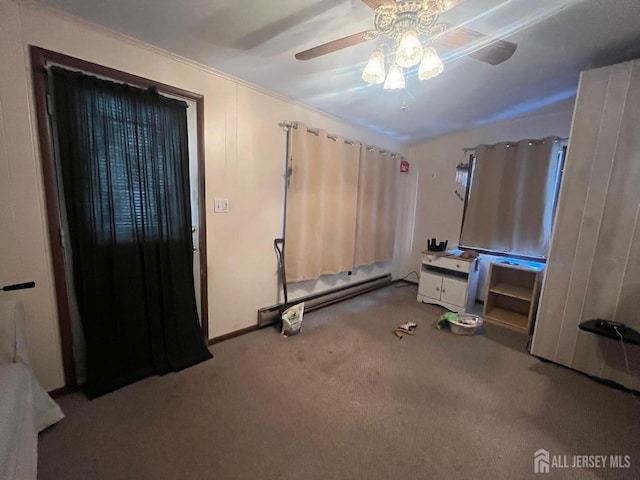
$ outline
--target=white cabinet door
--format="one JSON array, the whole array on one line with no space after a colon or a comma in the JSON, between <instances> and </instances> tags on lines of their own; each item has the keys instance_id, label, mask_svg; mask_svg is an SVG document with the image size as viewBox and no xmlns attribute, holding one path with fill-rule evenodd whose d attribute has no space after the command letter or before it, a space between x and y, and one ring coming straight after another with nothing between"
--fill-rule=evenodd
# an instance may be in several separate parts
<instances>
[{"instance_id":1,"label":"white cabinet door","mask_svg":"<svg viewBox=\"0 0 640 480\"><path fill-rule=\"evenodd\" d=\"M442 280L441 294L442 293L441 299L443 302L459 306L464 308L466 302L467 284L465 281L453 278L444 277Z\"/></svg>"},{"instance_id":2,"label":"white cabinet door","mask_svg":"<svg viewBox=\"0 0 640 480\"><path fill-rule=\"evenodd\" d=\"M441 298L442 278L440 275L436 275L426 272L422 272L420 277L419 290L419 294L438 300Z\"/></svg>"}]
</instances>

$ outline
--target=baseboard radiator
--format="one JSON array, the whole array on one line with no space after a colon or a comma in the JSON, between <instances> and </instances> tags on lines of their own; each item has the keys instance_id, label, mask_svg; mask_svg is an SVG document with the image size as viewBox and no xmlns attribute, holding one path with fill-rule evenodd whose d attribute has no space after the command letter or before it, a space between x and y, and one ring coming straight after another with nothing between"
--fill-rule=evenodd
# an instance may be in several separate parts
<instances>
[{"instance_id":1,"label":"baseboard radiator","mask_svg":"<svg viewBox=\"0 0 640 480\"><path fill-rule=\"evenodd\" d=\"M391 275L388 274L364 281L296 299L291 301L297 303L305 301L304 311L308 312L363 294L387 286L392 283ZM283 303L259 309L257 313L258 321L257 319L258 327L261 328L273 324L279 321L279 312L283 305Z\"/></svg>"}]
</instances>

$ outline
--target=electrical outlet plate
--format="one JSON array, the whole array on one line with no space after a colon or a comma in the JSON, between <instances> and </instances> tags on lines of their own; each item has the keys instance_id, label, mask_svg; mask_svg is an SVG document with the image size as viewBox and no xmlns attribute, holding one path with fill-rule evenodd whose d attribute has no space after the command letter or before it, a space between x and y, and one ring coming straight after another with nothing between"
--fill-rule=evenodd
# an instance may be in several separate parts
<instances>
[{"instance_id":1,"label":"electrical outlet plate","mask_svg":"<svg viewBox=\"0 0 640 480\"><path fill-rule=\"evenodd\" d=\"M229 213L229 200L225 198L215 198L214 201L214 213Z\"/></svg>"}]
</instances>

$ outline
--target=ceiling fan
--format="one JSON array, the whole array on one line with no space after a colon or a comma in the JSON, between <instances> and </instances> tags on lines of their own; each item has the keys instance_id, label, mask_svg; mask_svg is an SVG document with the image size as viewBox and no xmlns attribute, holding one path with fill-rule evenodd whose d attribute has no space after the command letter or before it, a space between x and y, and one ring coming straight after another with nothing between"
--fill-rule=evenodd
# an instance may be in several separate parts
<instances>
[{"instance_id":1,"label":"ceiling fan","mask_svg":"<svg viewBox=\"0 0 640 480\"><path fill-rule=\"evenodd\" d=\"M472 45L483 45L468 53L471 57L495 66L511 58L517 48L517 44L503 40L493 40L488 36L467 28L438 22L439 16L465 0L362 0L366 5L375 10L374 28L323 44L296 54L295 58L299 60L308 60L380 37L387 38L393 42L393 55L385 55L384 46L374 50L361 77L366 81L375 84L384 82L384 88L391 89L404 88L405 84L403 69L419 64L418 76L422 81L435 77L445 69L433 45L435 44L450 49L456 49ZM387 76L385 70L385 56L394 57Z\"/></svg>"}]
</instances>

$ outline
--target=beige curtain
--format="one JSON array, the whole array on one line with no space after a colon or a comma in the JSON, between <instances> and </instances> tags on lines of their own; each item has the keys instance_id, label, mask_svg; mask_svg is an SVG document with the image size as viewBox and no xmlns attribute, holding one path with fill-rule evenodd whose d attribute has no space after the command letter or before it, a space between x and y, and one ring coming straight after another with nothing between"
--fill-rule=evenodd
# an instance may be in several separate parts
<instances>
[{"instance_id":1,"label":"beige curtain","mask_svg":"<svg viewBox=\"0 0 640 480\"><path fill-rule=\"evenodd\" d=\"M460 242L464 246L537 257L546 257L549 247L557 187L560 143L557 138L552 137L542 140L525 140L515 143L502 143L492 146L479 146L476 151L476 158L472 174L470 192Z\"/></svg>"},{"instance_id":2,"label":"beige curtain","mask_svg":"<svg viewBox=\"0 0 640 480\"><path fill-rule=\"evenodd\" d=\"M368 148L362 147L361 154L359 176L358 208L357 213L355 254L354 265L359 266L391 260L393 256L396 218L396 178L398 170L398 161L388 152L381 153L377 148Z\"/></svg>"},{"instance_id":3,"label":"beige curtain","mask_svg":"<svg viewBox=\"0 0 640 480\"><path fill-rule=\"evenodd\" d=\"M285 252L287 281L293 282L314 279L324 274L332 274L352 270L354 256L360 146L357 142L346 143L342 137L329 137L324 129L309 131L306 125L300 123L289 131L291 140L289 164L291 172L287 194L287 204L285 224Z\"/></svg>"}]
</instances>

